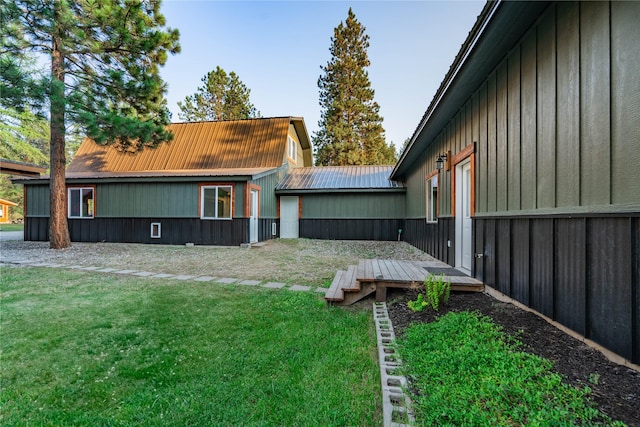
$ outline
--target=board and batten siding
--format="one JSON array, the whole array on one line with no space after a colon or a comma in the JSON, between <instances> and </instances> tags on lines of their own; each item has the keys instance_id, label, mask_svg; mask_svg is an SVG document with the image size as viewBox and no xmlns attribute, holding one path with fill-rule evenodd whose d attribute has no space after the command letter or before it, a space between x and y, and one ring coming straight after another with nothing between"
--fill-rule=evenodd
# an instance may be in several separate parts
<instances>
[{"instance_id":1,"label":"board and batten siding","mask_svg":"<svg viewBox=\"0 0 640 427\"><path fill-rule=\"evenodd\" d=\"M432 141L424 141L426 148L407 176L407 240L445 261L451 258L447 241L452 239L454 231L446 226L451 220L451 178L454 170L440 172L440 219L437 224L426 224L424 178L434 168L437 155L451 150L452 156L475 141L475 182L474 253L484 255L474 260L472 273L487 284L633 362L640 363L640 77L640 2L560 2L551 4L521 39L515 44Z\"/></svg>"},{"instance_id":2,"label":"board and batten siding","mask_svg":"<svg viewBox=\"0 0 640 427\"><path fill-rule=\"evenodd\" d=\"M560 2L550 6L537 23L509 53L462 107L423 154L419 163L407 177L407 218L424 217L425 199L424 178L434 167L438 154L450 151L454 155L470 143L476 141L476 216L559 214L638 211L640 206L640 75L637 71L640 60L640 3L636 2ZM451 216L451 172L440 172L440 216Z\"/></svg>"},{"instance_id":3,"label":"board and batten siding","mask_svg":"<svg viewBox=\"0 0 640 427\"><path fill-rule=\"evenodd\" d=\"M275 187L282 179L286 173L287 167L283 166L276 171L253 181L251 183L260 186L260 218L278 218L278 199L274 192Z\"/></svg>"},{"instance_id":4,"label":"board and batten siding","mask_svg":"<svg viewBox=\"0 0 640 427\"><path fill-rule=\"evenodd\" d=\"M175 218L199 218L198 205L198 183L190 182L182 183L113 183L97 184L96 189L96 217L115 217L138 218L152 217Z\"/></svg>"},{"instance_id":5,"label":"board and batten siding","mask_svg":"<svg viewBox=\"0 0 640 427\"><path fill-rule=\"evenodd\" d=\"M558 3L551 6L537 24L509 54L472 97L472 113L462 108L454 120L465 117L468 123L477 120L480 125L478 132L467 133L467 142L477 141L477 197L476 216L601 212L638 210L640 206L640 115L640 77L637 72L640 61L640 30L637 21L640 16L640 5L634 2L618 3L585 2L581 3ZM445 148L457 148L457 141L444 141Z\"/></svg>"},{"instance_id":6,"label":"board and batten siding","mask_svg":"<svg viewBox=\"0 0 640 427\"><path fill-rule=\"evenodd\" d=\"M384 193L380 192L371 192L356 194L349 193L313 194L303 194L302 199L302 218L309 219L320 219L324 218L331 219L400 219L404 218L405 204L405 194L401 192Z\"/></svg>"},{"instance_id":7,"label":"board and batten siding","mask_svg":"<svg viewBox=\"0 0 640 427\"><path fill-rule=\"evenodd\" d=\"M49 185L33 185L25 186L25 203L26 207L25 216L34 217L48 217L50 210Z\"/></svg>"}]
</instances>

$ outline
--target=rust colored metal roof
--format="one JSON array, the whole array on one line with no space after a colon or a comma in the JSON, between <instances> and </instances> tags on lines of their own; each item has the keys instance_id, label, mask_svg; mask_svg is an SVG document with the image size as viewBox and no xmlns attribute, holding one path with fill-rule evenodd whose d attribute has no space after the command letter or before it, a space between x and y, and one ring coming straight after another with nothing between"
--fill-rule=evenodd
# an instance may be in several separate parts
<instances>
[{"instance_id":1,"label":"rust colored metal roof","mask_svg":"<svg viewBox=\"0 0 640 427\"><path fill-rule=\"evenodd\" d=\"M329 166L325 167L311 167L292 169L276 187L276 191L281 192L330 191L361 190L400 189L404 188L401 183L388 179L394 166Z\"/></svg>"},{"instance_id":2,"label":"rust colored metal roof","mask_svg":"<svg viewBox=\"0 0 640 427\"><path fill-rule=\"evenodd\" d=\"M66 174L67 178L159 176L218 176L251 175L282 166L286 146L288 130L293 118L284 117L213 122L177 123L168 126L175 136L171 142L161 144L155 149L146 149L137 153L122 152L111 146L100 146L88 138L84 141L68 168Z\"/></svg>"}]
</instances>

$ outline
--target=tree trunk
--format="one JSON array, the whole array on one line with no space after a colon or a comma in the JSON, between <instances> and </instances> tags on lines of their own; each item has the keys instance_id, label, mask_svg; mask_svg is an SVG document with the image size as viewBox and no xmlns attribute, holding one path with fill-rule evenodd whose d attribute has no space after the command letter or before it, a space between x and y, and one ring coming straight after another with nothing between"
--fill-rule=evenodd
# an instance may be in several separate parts
<instances>
[{"instance_id":1,"label":"tree trunk","mask_svg":"<svg viewBox=\"0 0 640 427\"><path fill-rule=\"evenodd\" d=\"M64 81L65 76L64 63L64 57L60 47L58 35L53 36L51 72L50 120L50 215L49 233L50 249L63 249L71 246L67 220L67 202L65 175L66 162L65 145L65 104Z\"/></svg>"}]
</instances>

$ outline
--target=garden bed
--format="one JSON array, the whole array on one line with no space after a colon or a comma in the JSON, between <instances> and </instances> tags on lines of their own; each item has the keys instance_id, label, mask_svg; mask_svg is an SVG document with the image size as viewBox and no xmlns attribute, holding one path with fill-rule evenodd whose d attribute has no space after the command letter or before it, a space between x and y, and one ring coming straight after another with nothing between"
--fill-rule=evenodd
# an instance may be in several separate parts
<instances>
[{"instance_id":1,"label":"garden bed","mask_svg":"<svg viewBox=\"0 0 640 427\"><path fill-rule=\"evenodd\" d=\"M415 313L407 307L407 301L416 299L417 291L396 291L389 295L388 310L396 335L400 337L408 326L415 322L431 322L450 311L478 311L500 325L509 336L516 336L524 345L525 350L554 362L554 370L560 374L566 383L581 388L588 386L591 390L591 398L597 406L599 410L613 419L622 421L630 426L640 426L640 373L629 368L611 362L600 353L582 342L564 333L534 314L520 309L511 304L498 301L484 293L452 293L449 303L436 312L430 309Z\"/></svg>"}]
</instances>

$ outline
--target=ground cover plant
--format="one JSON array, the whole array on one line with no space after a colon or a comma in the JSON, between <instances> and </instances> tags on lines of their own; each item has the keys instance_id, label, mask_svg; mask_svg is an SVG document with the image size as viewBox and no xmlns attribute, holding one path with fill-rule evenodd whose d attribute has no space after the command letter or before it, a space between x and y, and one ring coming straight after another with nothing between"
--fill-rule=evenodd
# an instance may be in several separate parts
<instances>
[{"instance_id":1,"label":"ground cover plant","mask_svg":"<svg viewBox=\"0 0 640 427\"><path fill-rule=\"evenodd\" d=\"M407 328L397 343L403 362L403 370L409 381L418 425L438 426L577 425L625 425L613 421L599 412L588 400L589 388L576 388L564 383L561 376L551 370L552 362L521 350L521 342L505 335L501 328L489 318L476 312L449 312L432 323L417 323Z\"/></svg>"},{"instance_id":2,"label":"ground cover plant","mask_svg":"<svg viewBox=\"0 0 640 427\"><path fill-rule=\"evenodd\" d=\"M347 310L327 307L319 294L187 281L126 277L65 269L4 267L0 276L0 408L0 425L187 425L194 426L233 425L379 425L381 421L380 380L376 362L375 335L370 310Z\"/></svg>"}]
</instances>

